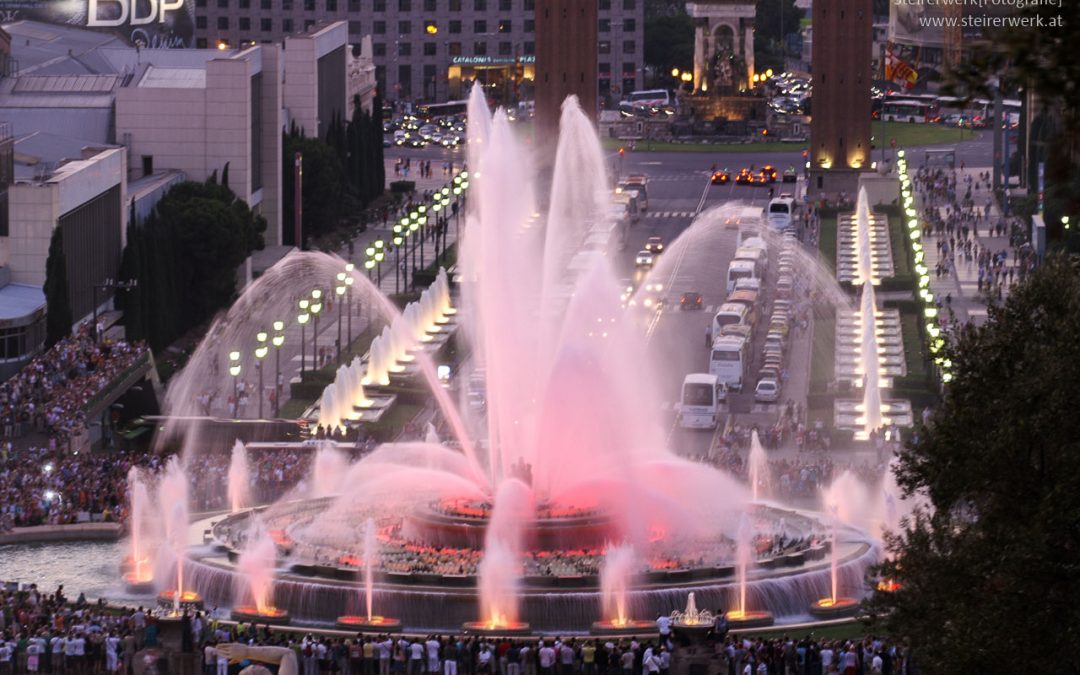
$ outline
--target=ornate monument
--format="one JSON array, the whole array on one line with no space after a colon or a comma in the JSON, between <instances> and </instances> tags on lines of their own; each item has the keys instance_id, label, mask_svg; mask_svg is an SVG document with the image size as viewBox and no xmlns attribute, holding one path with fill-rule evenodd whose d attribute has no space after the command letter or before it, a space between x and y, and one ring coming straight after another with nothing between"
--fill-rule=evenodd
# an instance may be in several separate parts
<instances>
[{"instance_id":1,"label":"ornate monument","mask_svg":"<svg viewBox=\"0 0 1080 675\"><path fill-rule=\"evenodd\" d=\"M712 93L718 95L732 95L750 89L754 68L754 30L755 2L751 0L706 0L687 3L687 12L693 18L695 26L694 72L693 84L695 93Z\"/></svg>"}]
</instances>

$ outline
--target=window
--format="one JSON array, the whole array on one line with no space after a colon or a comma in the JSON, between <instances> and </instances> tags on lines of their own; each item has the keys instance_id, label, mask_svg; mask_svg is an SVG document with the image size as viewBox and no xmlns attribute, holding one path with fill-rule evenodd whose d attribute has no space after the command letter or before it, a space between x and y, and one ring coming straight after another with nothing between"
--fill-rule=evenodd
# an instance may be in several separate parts
<instances>
[{"instance_id":1,"label":"window","mask_svg":"<svg viewBox=\"0 0 1080 675\"><path fill-rule=\"evenodd\" d=\"M486 0L474 0L474 11L487 11L487 5Z\"/></svg>"},{"instance_id":2,"label":"window","mask_svg":"<svg viewBox=\"0 0 1080 675\"><path fill-rule=\"evenodd\" d=\"M598 64L598 71L602 77L603 76L610 77L611 69L610 63L602 62Z\"/></svg>"},{"instance_id":3,"label":"window","mask_svg":"<svg viewBox=\"0 0 1080 675\"><path fill-rule=\"evenodd\" d=\"M623 32L636 32L636 19L632 18L627 18L623 20Z\"/></svg>"},{"instance_id":4,"label":"window","mask_svg":"<svg viewBox=\"0 0 1080 675\"><path fill-rule=\"evenodd\" d=\"M261 18L260 21L260 28L262 32L272 32L273 28L273 20L270 18Z\"/></svg>"},{"instance_id":5,"label":"window","mask_svg":"<svg viewBox=\"0 0 1080 675\"><path fill-rule=\"evenodd\" d=\"M437 52L437 44L434 42L425 42L423 48L425 56L435 56Z\"/></svg>"},{"instance_id":6,"label":"window","mask_svg":"<svg viewBox=\"0 0 1080 675\"><path fill-rule=\"evenodd\" d=\"M220 9L227 9L229 6L229 0L217 0L217 7Z\"/></svg>"},{"instance_id":7,"label":"window","mask_svg":"<svg viewBox=\"0 0 1080 675\"><path fill-rule=\"evenodd\" d=\"M373 21L373 34L386 34L386 21Z\"/></svg>"},{"instance_id":8,"label":"window","mask_svg":"<svg viewBox=\"0 0 1080 675\"><path fill-rule=\"evenodd\" d=\"M423 67L423 75L424 97L428 99L432 99L436 97L436 91L437 81L436 68L434 64L425 64Z\"/></svg>"},{"instance_id":9,"label":"window","mask_svg":"<svg viewBox=\"0 0 1080 675\"><path fill-rule=\"evenodd\" d=\"M260 10L272 10L272 0L260 0Z\"/></svg>"},{"instance_id":10,"label":"window","mask_svg":"<svg viewBox=\"0 0 1080 675\"><path fill-rule=\"evenodd\" d=\"M524 32L530 34L535 32L535 19L529 18L524 20Z\"/></svg>"},{"instance_id":11,"label":"window","mask_svg":"<svg viewBox=\"0 0 1080 675\"><path fill-rule=\"evenodd\" d=\"M623 10L632 10L636 9L636 0L623 0Z\"/></svg>"},{"instance_id":12,"label":"window","mask_svg":"<svg viewBox=\"0 0 1080 675\"><path fill-rule=\"evenodd\" d=\"M373 55L379 57L386 57L386 44L380 42L378 43L373 43Z\"/></svg>"},{"instance_id":13,"label":"window","mask_svg":"<svg viewBox=\"0 0 1080 675\"><path fill-rule=\"evenodd\" d=\"M532 41L525 41L523 48L523 53L526 55L535 55L535 43Z\"/></svg>"},{"instance_id":14,"label":"window","mask_svg":"<svg viewBox=\"0 0 1080 675\"><path fill-rule=\"evenodd\" d=\"M632 40L625 40L623 43L623 53L632 54L636 52L636 42Z\"/></svg>"},{"instance_id":15,"label":"window","mask_svg":"<svg viewBox=\"0 0 1080 675\"><path fill-rule=\"evenodd\" d=\"M362 22L358 20L348 20L348 31L349 35L363 36L362 26Z\"/></svg>"},{"instance_id":16,"label":"window","mask_svg":"<svg viewBox=\"0 0 1080 675\"><path fill-rule=\"evenodd\" d=\"M611 51L611 45L610 41L599 41L598 46L598 50L600 54L609 54Z\"/></svg>"},{"instance_id":17,"label":"window","mask_svg":"<svg viewBox=\"0 0 1080 675\"><path fill-rule=\"evenodd\" d=\"M250 9L250 0L239 0L239 8L244 10L249 9Z\"/></svg>"},{"instance_id":18,"label":"window","mask_svg":"<svg viewBox=\"0 0 1080 675\"><path fill-rule=\"evenodd\" d=\"M598 31L601 33L605 33L610 32L610 19L602 18L598 20Z\"/></svg>"},{"instance_id":19,"label":"window","mask_svg":"<svg viewBox=\"0 0 1080 675\"><path fill-rule=\"evenodd\" d=\"M474 33L478 34L482 34L487 33L487 29L486 20L480 19L474 21Z\"/></svg>"},{"instance_id":20,"label":"window","mask_svg":"<svg viewBox=\"0 0 1080 675\"><path fill-rule=\"evenodd\" d=\"M474 42L474 55L479 56L483 56L487 55L487 42Z\"/></svg>"},{"instance_id":21,"label":"window","mask_svg":"<svg viewBox=\"0 0 1080 675\"><path fill-rule=\"evenodd\" d=\"M241 31L249 31L251 27L250 24L250 18L245 16L238 19L238 26Z\"/></svg>"},{"instance_id":22,"label":"window","mask_svg":"<svg viewBox=\"0 0 1080 675\"><path fill-rule=\"evenodd\" d=\"M399 42L397 45L397 52L399 56L411 56L411 42Z\"/></svg>"},{"instance_id":23,"label":"window","mask_svg":"<svg viewBox=\"0 0 1080 675\"><path fill-rule=\"evenodd\" d=\"M311 30L314 26L316 21L312 20L305 20L304 23L304 31L307 32Z\"/></svg>"},{"instance_id":24,"label":"window","mask_svg":"<svg viewBox=\"0 0 1080 675\"><path fill-rule=\"evenodd\" d=\"M304 0L304 11L312 12L315 11L315 0Z\"/></svg>"},{"instance_id":25,"label":"window","mask_svg":"<svg viewBox=\"0 0 1080 675\"><path fill-rule=\"evenodd\" d=\"M499 21L498 28L498 33L512 33L512 21L509 19L505 19Z\"/></svg>"},{"instance_id":26,"label":"window","mask_svg":"<svg viewBox=\"0 0 1080 675\"><path fill-rule=\"evenodd\" d=\"M411 66L407 64L400 64L398 70L398 80L397 87L401 98L412 98L411 81Z\"/></svg>"},{"instance_id":27,"label":"window","mask_svg":"<svg viewBox=\"0 0 1080 675\"><path fill-rule=\"evenodd\" d=\"M512 9L512 0L499 0L499 10L504 11L508 11Z\"/></svg>"},{"instance_id":28,"label":"window","mask_svg":"<svg viewBox=\"0 0 1080 675\"><path fill-rule=\"evenodd\" d=\"M529 11L535 11L535 4L534 0L524 0L524 10Z\"/></svg>"},{"instance_id":29,"label":"window","mask_svg":"<svg viewBox=\"0 0 1080 675\"><path fill-rule=\"evenodd\" d=\"M425 0L424 5L424 10L430 12L437 11L437 0Z\"/></svg>"},{"instance_id":30,"label":"window","mask_svg":"<svg viewBox=\"0 0 1080 675\"><path fill-rule=\"evenodd\" d=\"M399 11L404 12L411 11L411 0L398 0L398 7Z\"/></svg>"},{"instance_id":31,"label":"window","mask_svg":"<svg viewBox=\"0 0 1080 675\"><path fill-rule=\"evenodd\" d=\"M449 11L462 11L462 0L449 0Z\"/></svg>"},{"instance_id":32,"label":"window","mask_svg":"<svg viewBox=\"0 0 1080 675\"><path fill-rule=\"evenodd\" d=\"M206 7L206 0L196 0L196 7Z\"/></svg>"},{"instance_id":33,"label":"window","mask_svg":"<svg viewBox=\"0 0 1080 675\"><path fill-rule=\"evenodd\" d=\"M196 49L207 49L207 38L196 38Z\"/></svg>"},{"instance_id":34,"label":"window","mask_svg":"<svg viewBox=\"0 0 1080 675\"><path fill-rule=\"evenodd\" d=\"M429 35L434 35L438 33L438 26L436 22L432 20L426 20L424 23L424 32Z\"/></svg>"},{"instance_id":35,"label":"window","mask_svg":"<svg viewBox=\"0 0 1080 675\"><path fill-rule=\"evenodd\" d=\"M337 0L326 0L325 7L326 5L326 11L331 12L337 12Z\"/></svg>"},{"instance_id":36,"label":"window","mask_svg":"<svg viewBox=\"0 0 1080 675\"><path fill-rule=\"evenodd\" d=\"M459 20L449 20L449 32L452 34L460 34L462 27L462 22Z\"/></svg>"},{"instance_id":37,"label":"window","mask_svg":"<svg viewBox=\"0 0 1080 675\"><path fill-rule=\"evenodd\" d=\"M513 52L512 43L508 41L503 41L499 43L499 55L511 55Z\"/></svg>"},{"instance_id":38,"label":"window","mask_svg":"<svg viewBox=\"0 0 1080 675\"><path fill-rule=\"evenodd\" d=\"M398 30L399 35L407 35L411 33L411 21L399 21Z\"/></svg>"},{"instance_id":39,"label":"window","mask_svg":"<svg viewBox=\"0 0 1080 675\"><path fill-rule=\"evenodd\" d=\"M373 0L373 12L386 12L386 4L385 0Z\"/></svg>"},{"instance_id":40,"label":"window","mask_svg":"<svg viewBox=\"0 0 1080 675\"><path fill-rule=\"evenodd\" d=\"M637 69L636 63L632 62L624 62L622 65L622 74L624 78L631 78L635 77Z\"/></svg>"},{"instance_id":41,"label":"window","mask_svg":"<svg viewBox=\"0 0 1080 675\"><path fill-rule=\"evenodd\" d=\"M217 18L217 28L220 30L229 30L229 18L222 16Z\"/></svg>"},{"instance_id":42,"label":"window","mask_svg":"<svg viewBox=\"0 0 1080 675\"><path fill-rule=\"evenodd\" d=\"M348 12L361 12L361 0L348 0Z\"/></svg>"},{"instance_id":43,"label":"window","mask_svg":"<svg viewBox=\"0 0 1080 675\"><path fill-rule=\"evenodd\" d=\"M293 3L292 0L282 0L282 11L292 11L293 7Z\"/></svg>"},{"instance_id":44,"label":"window","mask_svg":"<svg viewBox=\"0 0 1080 675\"><path fill-rule=\"evenodd\" d=\"M196 18L196 29L207 29L207 17L204 15L197 15Z\"/></svg>"},{"instance_id":45,"label":"window","mask_svg":"<svg viewBox=\"0 0 1080 675\"><path fill-rule=\"evenodd\" d=\"M287 34L293 32L293 20L290 18L285 18L282 22L282 31Z\"/></svg>"},{"instance_id":46,"label":"window","mask_svg":"<svg viewBox=\"0 0 1080 675\"><path fill-rule=\"evenodd\" d=\"M450 42L448 47L448 51L451 56L460 56L462 53L462 42Z\"/></svg>"},{"instance_id":47,"label":"window","mask_svg":"<svg viewBox=\"0 0 1080 675\"><path fill-rule=\"evenodd\" d=\"M611 0L599 0L599 4L598 6L599 10L603 11L610 10L611 6Z\"/></svg>"}]
</instances>

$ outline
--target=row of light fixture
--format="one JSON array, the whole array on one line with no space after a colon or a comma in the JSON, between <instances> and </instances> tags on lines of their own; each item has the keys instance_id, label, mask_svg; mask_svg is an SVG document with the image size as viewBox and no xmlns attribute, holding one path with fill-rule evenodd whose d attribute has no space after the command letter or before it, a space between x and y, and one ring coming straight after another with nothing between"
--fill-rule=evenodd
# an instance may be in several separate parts
<instances>
[{"instance_id":1,"label":"row of light fixture","mask_svg":"<svg viewBox=\"0 0 1080 675\"><path fill-rule=\"evenodd\" d=\"M923 314L925 319L930 351L935 363L940 369L942 382L949 383L953 377L951 361L942 353L945 343L939 323L939 312L934 294L930 288L929 270L924 262L925 254L921 241L922 232L915 207L912 187L904 150L897 150L897 167L899 175L904 212L907 223L910 243L915 263L915 270L918 276L918 295L923 303Z\"/></svg>"}]
</instances>

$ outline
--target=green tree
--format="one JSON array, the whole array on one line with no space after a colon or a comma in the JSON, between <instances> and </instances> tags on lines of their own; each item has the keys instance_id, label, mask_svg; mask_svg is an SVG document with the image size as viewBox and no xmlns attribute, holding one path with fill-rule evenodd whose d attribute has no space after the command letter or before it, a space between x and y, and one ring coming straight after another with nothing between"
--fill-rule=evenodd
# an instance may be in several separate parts
<instances>
[{"instance_id":1,"label":"green tree","mask_svg":"<svg viewBox=\"0 0 1080 675\"><path fill-rule=\"evenodd\" d=\"M46 264L46 277L43 289L46 301L47 312L46 317L46 348L50 347L66 336L70 334L73 321L68 284L65 254L63 248L62 230L58 226L52 232Z\"/></svg>"},{"instance_id":2,"label":"green tree","mask_svg":"<svg viewBox=\"0 0 1080 675\"><path fill-rule=\"evenodd\" d=\"M659 82L675 84L670 74L674 67L682 71L693 69L694 32L693 21L685 12L671 15L664 15L647 18L644 27L644 53L646 64L653 69Z\"/></svg>"},{"instance_id":3,"label":"green tree","mask_svg":"<svg viewBox=\"0 0 1080 675\"><path fill-rule=\"evenodd\" d=\"M803 14L802 10L795 6L795 0L758 0L756 7L754 40L755 68L759 73L771 67L776 73L785 70L785 63L783 51L784 36L799 32Z\"/></svg>"},{"instance_id":4,"label":"green tree","mask_svg":"<svg viewBox=\"0 0 1080 675\"><path fill-rule=\"evenodd\" d=\"M1080 655L1074 646L1080 633L1080 423L1075 406L1080 389L1080 273L1063 258L1055 255L1029 281L1016 287L1003 305L991 308L984 326L964 329L946 351L954 374L939 408L899 457L898 480L905 491L927 497L933 508L923 510L886 544L891 558L876 572L899 583L897 591L877 591L869 603L879 626L897 638L910 638L921 669L928 673L1006 672L1080 672Z\"/></svg>"},{"instance_id":5,"label":"green tree","mask_svg":"<svg viewBox=\"0 0 1080 675\"><path fill-rule=\"evenodd\" d=\"M295 211L294 204L294 157L298 151L302 156L302 229L305 240L329 231L337 225L342 215L342 204L347 185L344 169L337 150L319 139L306 137L294 127L283 139L283 192L284 230L291 235L294 230Z\"/></svg>"}]
</instances>

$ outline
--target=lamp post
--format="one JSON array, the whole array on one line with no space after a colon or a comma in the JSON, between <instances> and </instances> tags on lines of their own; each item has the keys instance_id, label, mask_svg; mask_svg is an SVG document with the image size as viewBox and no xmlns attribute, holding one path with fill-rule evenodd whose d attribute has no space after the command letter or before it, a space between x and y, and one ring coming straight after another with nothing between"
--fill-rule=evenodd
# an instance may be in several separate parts
<instances>
[{"instance_id":1,"label":"lamp post","mask_svg":"<svg viewBox=\"0 0 1080 675\"><path fill-rule=\"evenodd\" d=\"M93 299L93 335L95 343L99 341L101 337L98 328L98 307L97 294L99 290L131 290L137 287L138 283L137 279L121 281L115 281L110 278L101 284L95 284L92 291Z\"/></svg>"},{"instance_id":2,"label":"lamp post","mask_svg":"<svg viewBox=\"0 0 1080 675\"><path fill-rule=\"evenodd\" d=\"M229 355L230 364L229 369L229 373L233 378L234 389L233 396L233 418L237 418L238 414L239 398L238 378L241 372L240 355L240 351L231 351Z\"/></svg>"},{"instance_id":3,"label":"lamp post","mask_svg":"<svg viewBox=\"0 0 1080 675\"><path fill-rule=\"evenodd\" d=\"M352 311L353 299L352 295L355 279L352 273L355 268L354 264L350 262L345 266L346 276L345 281L347 288L348 296L347 300L349 309L347 322L348 340L350 355L352 352L352 344L353 340L352 327Z\"/></svg>"},{"instance_id":4,"label":"lamp post","mask_svg":"<svg viewBox=\"0 0 1080 675\"><path fill-rule=\"evenodd\" d=\"M322 307L322 293L321 289L314 289L311 294L312 301L309 307L311 313L313 317L313 355L315 362L315 370L319 369L318 340L318 323L319 317Z\"/></svg>"},{"instance_id":5,"label":"lamp post","mask_svg":"<svg viewBox=\"0 0 1080 675\"><path fill-rule=\"evenodd\" d=\"M335 288L335 292L337 296L338 313L337 314L337 339L336 349L338 366L341 362L342 317L342 306L344 303L344 296L347 289L345 282L346 276L346 272L338 272L337 279L339 283Z\"/></svg>"},{"instance_id":6,"label":"lamp post","mask_svg":"<svg viewBox=\"0 0 1080 675\"><path fill-rule=\"evenodd\" d=\"M375 254L375 250L374 246L370 246L365 249L366 260L365 258L365 267L368 272L369 281L373 281L371 270L373 269L374 265L373 258Z\"/></svg>"},{"instance_id":7,"label":"lamp post","mask_svg":"<svg viewBox=\"0 0 1080 675\"><path fill-rule=\"evenodd\" d=\"M381 265L384 260L385 256L384 251L380 250L376 254L374 259L376 263L377 267L377 276L378 282L381 286Z\"/></svg>"},{"instance_id":8,"label":"lamp post","mask_svg":"<svg viewBox=\"0 0 1080 675\"><path fill-rule=\"evenodd\" d=\"M258 374L258 419L263 419L264 380L263 377L263 360L266 356L268 352L268 348L266 344L268 336L265 331L259 331L256 336L257 346L254 352Z\"/></svg>"},{"instance_id":9,"label":"lamp post","mask_svg":"<svg viewBox=\"0 0 1080 675\"><path fill-rule=\"evenodd\" d=\"M305 371L306 358L305 347L305 327L310 318L309 310L310 302L306 299L300 299L299 304L300 311L297 320L301 327L301 382Z\"/></svg>"},{"instance_id":10,"label":"lamp post","mask_svg":"<svg viewBox=\"0 0 1080 675\"><path fill-rule=\"evenodd\" d=\"M399 279L400 267L400 249L404 242L404 238L402 235L407 229L400 224L394 226L392 239L395 255L395 294L400 293ZM403 219L407 227L407 219Z\"/></svg>"},{"instance_id":11,"label":"lamp post","mask_svg":"<svg viewBox=\"0 0 1080 675\"><path fill-rule=\"evenodd\" d=\"M276 419L279 415L280 409L280 401L282 393L280 365L280 352L284 342L284 321L274 321L273 326L275 333L272 339L272 343L275 348L275 387L274 415Z\"/></svg>"}]
</instances>

